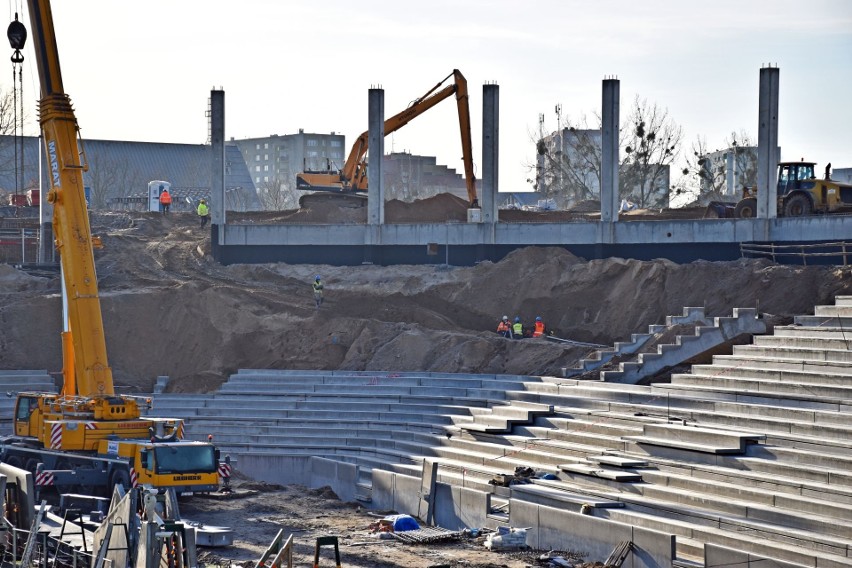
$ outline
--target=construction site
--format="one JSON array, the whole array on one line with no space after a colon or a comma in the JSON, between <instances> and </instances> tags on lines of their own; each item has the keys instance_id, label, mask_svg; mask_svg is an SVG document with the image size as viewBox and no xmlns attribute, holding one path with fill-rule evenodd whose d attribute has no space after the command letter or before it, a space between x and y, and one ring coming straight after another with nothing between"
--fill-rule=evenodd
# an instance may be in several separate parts
<instances>
[{"instance_id":1,"label":"construction site","mask_svg":"<svg viewBox=\"0 0 852 568\"><path fill-rule=\"evenodd\" d=\"M40 115L48 181L37 242L41 262L0 264L0 383L8 394L0 406L1 562L6 566L149 568L334 566L519 568L528 566L641 568L750 566L835 568L852 565L852 347L852 273L848 256L852 187L813 177L813 162L777 163L778 68L761 68L758 182L735 218L692 219L687 215L648 211L622 216L618 206L618 80L603 80L601 200L592 209L542 214L498 211L498 87L483 85L483 179L473 183L466 81L455 69L453 86L434 88L404 112L384 120L382 89L369 89L369 123L340 172L302 172L298 181L311 191L294 211L240 214L225 210L224 91L212 91L210 113L212 188L195 212L170 211L171 195L160 186L152 211L98 212L87 208L76 117L62 83L49 1L29 0L29 13L41 86ZM366 147L381 157L384 137L426 106L456 95L469 196L439 195L411 203L384 199L381 159L366 169ZM16 17L7 32L13 49L21 49L28 34Z\"/></svg>"}]
</instances>

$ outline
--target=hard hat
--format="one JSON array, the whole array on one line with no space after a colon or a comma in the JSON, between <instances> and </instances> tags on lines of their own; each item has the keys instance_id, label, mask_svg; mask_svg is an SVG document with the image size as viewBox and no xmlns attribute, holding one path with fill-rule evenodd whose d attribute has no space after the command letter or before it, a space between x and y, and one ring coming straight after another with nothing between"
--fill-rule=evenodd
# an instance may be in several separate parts
<instances>
[{"instance_id":1,"label":"hard hat","mask_svg":"<svg viewBox=\"0 0 852 568\"><path fill-rule=\"evenodd\" d=\"M538 315L535 319L535 321L539 322L542 321L542 318L539 316Z\"/></svg>"},{"instance_id":2,"label":"hard hat","mask_svg":"<svg viewBox=\"0 0 852 568\"><path fill-rule=\"evenodd\" d=\"M508 320L508 316L504 315L503 317L502 315L502 320Z\"/></svg>"},{"instance_id":3,"label":"hard hat","mask_svg":"<svg viewBox=\"0 0 852 568\"><path fill-rule=\"evenodd\" d=\"M516 316L514 320L516 322L514 323L519 323L521 320L519 316Z\"/></svg>"},{"instance_id":4,"label":"hard hat","mask_svg":"<svg viewBox=\"0 0 852 568\"><path fill-rule=\"evenodd\" d=\"M317 281L321 280L321 279L320 275L316 275L315 280Z\"/></svg>"},{"instance_id":5,"label":"hard hat","mask_svg":"<svg viewBox=\"0 0 852 568\"><path fill-rule=\"evenodd\" d=\"M200 202L202 203L206 203L206 200L205 199L201 199Z\"/></svg>"}]
</instances>

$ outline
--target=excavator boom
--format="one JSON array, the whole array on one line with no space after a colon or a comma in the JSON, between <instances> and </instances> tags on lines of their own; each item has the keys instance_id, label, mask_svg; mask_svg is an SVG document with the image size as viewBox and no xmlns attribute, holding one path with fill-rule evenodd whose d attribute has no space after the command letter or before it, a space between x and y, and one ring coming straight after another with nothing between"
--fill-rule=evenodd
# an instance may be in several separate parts
<instances>
[{"instance_id":1,"label":"excavator boom","mask_svg":"<svg viewBox=\"0 0 852 568\"><path fill-rule=\"evenodd\" d=\"M385 120L384 131L385 136L401 128L442 101L455 94L458 108L463 158L469 203L471 207L478 207L478 202L473 169L469 100L466 78L456 69L403 111ZM336 174L304 172L297 175L297 190L367 191L367 164L365 158L369 147L368 140L370 131L365 131L356 140L340 173ZM440 88L450 77L454 77L454 84Z\"/></svg>"}]
</instances>

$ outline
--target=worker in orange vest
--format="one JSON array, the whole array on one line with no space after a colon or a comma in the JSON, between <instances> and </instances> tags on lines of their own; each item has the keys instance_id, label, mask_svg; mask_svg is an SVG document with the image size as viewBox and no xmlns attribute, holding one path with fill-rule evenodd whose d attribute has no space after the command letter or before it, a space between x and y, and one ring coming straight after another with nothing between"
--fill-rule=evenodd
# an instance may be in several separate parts
<instances>
[{"instance_id":1,"label":"worker in orange vest","mask_svg":"<svg viewBox=\"0 0 852 568\"><path fill-rule=\"evenodd\" d=\"M511 330L508 319L508 316L504 315L498 324L497 329L497 333L504 337L511 337Z\"/></svg>"},{"instance_id":2,"label":"worker in orange vest","mask_svg":"<svg viewBox=\"0 0 852 568\"><path fill-rule=\"evenodd\" d=\"M545 325L540 316L535 318L535 325L533 335L533 337L540 337L544 336L545 332Z\"/></svg>"},{"instance_id":3,"label":"worker in orange vest","mask_svg":"<svg viewBox=\"0 0 852 568\"><path fill-rule=\"evenodd\" d=\"M160 195L159 200L161 210L165 216L169 211L172 200L171 196L167 189L164 189Z\"/></svg>"}]
</instances>

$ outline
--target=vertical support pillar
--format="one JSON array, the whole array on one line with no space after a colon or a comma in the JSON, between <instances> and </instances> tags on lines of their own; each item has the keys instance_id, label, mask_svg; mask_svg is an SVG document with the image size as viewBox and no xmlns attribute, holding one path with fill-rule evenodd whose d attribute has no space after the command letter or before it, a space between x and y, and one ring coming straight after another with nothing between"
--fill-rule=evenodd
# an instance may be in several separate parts
<instances>
[{"instance_id":1,"label":"vertical support pillar","mask_svg":"<svg viewBox=\"0 0 852 568\"><path fill-rule=\"evenodd\" d=\"M384 90L380 88L371 88L369 92L368 111L368 120L369 124L368 135L369 158L368 167L368 225L384 225L383 157L384 153Z\"/></svg>"},{"instance_id":2,"label":"vertical support pillar","mask_svg":"<svg viewBox=\"0 0 852 568\"><path fill-rule=\"evenodd\" d=\"M758 153L757 176L757 218L777 218L777 208L778 126L779 92L780 69L768 67L760 69L759 100Z\"/></svg>"},{"instance_id":3,"label":"vertical support pillar","mask_svg":"<svg viewBox=\"0 0 852 568\"><path fill-rule=\"evenodd\" d=\"M498 217L497 196L499 188L498 178L499 164L499 86L495 84L484 84L483 89L482 164L482 176L479 200L481 207L481 222L486 223L497 223Z\"/></svg>"},{"instance_id":4,"label":"vertical support pillar","mask_svg":"<svg viewBox=\"0 0 852 568\"><path fill-rule=\"evenodd\" d=\"M619 139L620 117L620 81L616 79L604 79L602 87L602 136L601 205L601 222L606 223L612 223L618 221L619 195Z\"/></svg>"},{"instance_id":5,"label":"vertical support pillar","mask_svg":"<svg viewBox=\"0 0 852 568\"><path fill-rule=\"evenodd\" d=\"M211 162L211 188L210 203L211 225L224 225L226 221L225 210L225 185L224 181L225 171L225 95L223 90L211 90L210 106ZM224 228L218 231L220 244L225 244L221 241L224 237Z\"/></svg>"},{"instance_id":6,"label":"vertical support pillar","mask_svg":"<svg viewBox=\"0 0 852 568\"><path fill-rule=\"evenodd\" d=\"M736 182L735 178L736 162L735 155L736 147L730 148L725 157L726 161L726 185L725 194L731 196L736 196Z\"/></svg>"}]
</instances>

